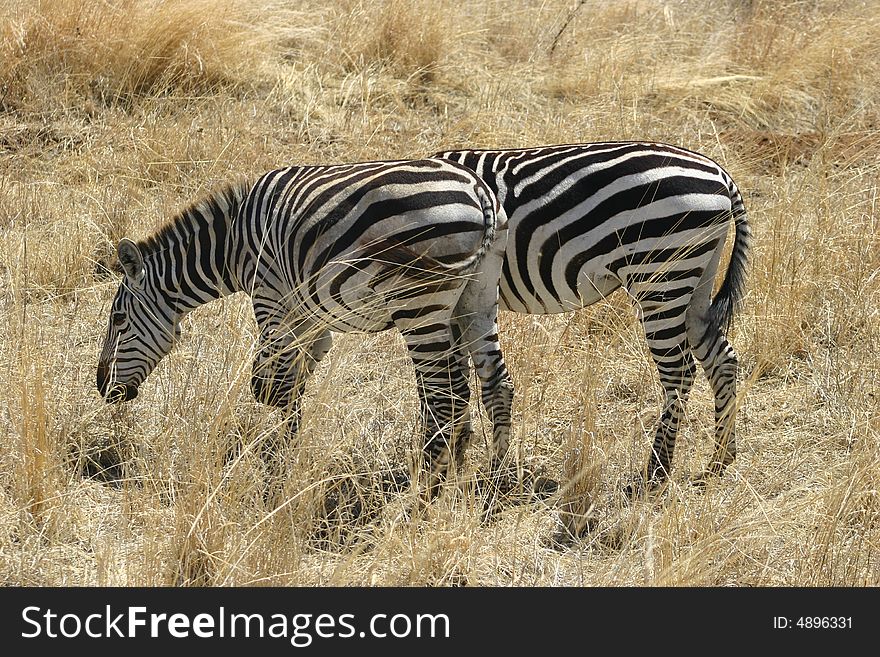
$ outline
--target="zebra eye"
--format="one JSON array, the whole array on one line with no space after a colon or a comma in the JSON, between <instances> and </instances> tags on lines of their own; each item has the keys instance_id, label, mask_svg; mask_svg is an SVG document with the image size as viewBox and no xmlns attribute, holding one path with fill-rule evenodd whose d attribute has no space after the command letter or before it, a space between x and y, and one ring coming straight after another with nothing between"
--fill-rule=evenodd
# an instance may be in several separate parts
<instances>
[{"instance_id":1,"label":"zebra eye","mask_svg":"<svg viewBox=\"0 0 880 657\"><path fill-rule=\"evenodd\" d=\"M122 325L125 321L126 317L126 313L122 311L114 311L111 316L111 320L114 326L118 327Z\"/></svg>"}]
</instances>

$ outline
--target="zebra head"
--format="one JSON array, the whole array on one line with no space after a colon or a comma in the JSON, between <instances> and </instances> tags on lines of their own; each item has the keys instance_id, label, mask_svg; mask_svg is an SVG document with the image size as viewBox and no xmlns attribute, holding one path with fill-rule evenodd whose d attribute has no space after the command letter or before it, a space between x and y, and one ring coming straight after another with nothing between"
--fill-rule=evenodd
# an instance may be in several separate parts
<instances>
[{"instance_id":1,"label":"zebra head","mask_svg":"<svg viewBox=\"0 0 880 657\"><path fill-rule=\"evenodd\" d=\"M156 276L151 276L139 246L129 239L122 239L117 251L124 275L111 306L110 320L98 362L96 384L102 396L110 403L129 401L137 396L139 386L165 355L169 353L179 333L179 314L171 301L156 283Z\"/></svg>"}]
</instances>

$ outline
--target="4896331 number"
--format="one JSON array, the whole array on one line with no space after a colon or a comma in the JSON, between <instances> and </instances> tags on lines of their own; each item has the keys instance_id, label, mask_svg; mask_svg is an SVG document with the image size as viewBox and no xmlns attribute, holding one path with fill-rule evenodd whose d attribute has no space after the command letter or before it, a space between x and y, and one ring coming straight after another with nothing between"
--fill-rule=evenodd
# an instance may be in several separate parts
<instances>
[{"instance_id":1,"label":"4896331 number","mask_svg":"<svg viewBox=\"0 0 880 657\"><path fill-rule=\"evenodd\" d=\"M831 617L819 616L813 617L807 616L798 618L794 625L801 629L852 629L852 617Z\"/></svg>"}]
</instances>

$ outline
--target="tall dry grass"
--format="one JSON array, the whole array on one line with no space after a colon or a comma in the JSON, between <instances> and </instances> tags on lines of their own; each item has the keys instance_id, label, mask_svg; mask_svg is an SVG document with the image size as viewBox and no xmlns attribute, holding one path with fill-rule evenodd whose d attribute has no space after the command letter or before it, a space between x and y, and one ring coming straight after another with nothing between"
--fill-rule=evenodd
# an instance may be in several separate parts
<instances>
[{"instance_id":1,"label":"tall dry grass","mask_svg":"<svg viewBox=\"0 0 880 657\"><path fill-rule=\"evenodd\" d=\"M880 241L878 227L879 3L725 1L401 3L396 0L349 0L339 3L224 2L16 0L0 10L0 582L8 584L211 585L876 585L880 580L880 358ZM235 297L204 307L185 320L183 338L127 406L107 407L94 388L94 366L116 280L111 257L119 238L146 236L180 208L223 181L286 164L419 156L453 146L515 146L603 139L657 139L702 151L725 165L745 193L755 238L746 306L730 333L741 362L738 459L726 476L700 492L686 483L712 453L713 399L699 374L676 450L673 479L663 496L626 505L619 491L646 459L662 396L629 300L621 293L578 313L551 317L501 316L503 348L516 384L513 452L533 473L561 480L560 492L548 499L511 498L488 524L472 476L484 467L489 430L475 402L476 437L461 477L421 516L411 513L416 500L396 476L414 460L418 418L415 384L403 344L397 335L341 336L307 388L301 434L285 455L288 474L280 507L264 504L259 444L283 431L283 413L256 406L248 387L257 332L247 300Z\"/></svg>"},{"instance_id":2,"label":"tall dry grass","mask_svg":"<svg viewBox=\"0 0 880 657\"><path fill-rule=\"evenodd\" d=\"M254 68L259 66L279 36L271 30L272 20L281 14L269 3L164 0L76 3L65 0L22 1L4 3L0 77L1 105L10 108L27 108L35 104L47 108L71 105L78 100L86 103L90 114L98 111L94 103L114 104L131 102L133 98L175 91L197 94L247 81Z\"/></svg>"}]
</instances>

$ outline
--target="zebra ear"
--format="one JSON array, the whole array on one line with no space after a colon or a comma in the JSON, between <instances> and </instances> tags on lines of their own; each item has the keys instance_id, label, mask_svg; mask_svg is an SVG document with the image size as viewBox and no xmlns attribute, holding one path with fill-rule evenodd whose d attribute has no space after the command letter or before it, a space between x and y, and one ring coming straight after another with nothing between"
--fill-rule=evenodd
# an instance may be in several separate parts
<instances>
[{"instance_id":1,"label":"zebra ear","mask_svg":"<svg viewBox=\"0 0 880 657\"><path fill-rule=\"evenodd\" d=\"M133 283L139 286L143 281L145 277L145 271L143 257L137 244L129 239L123 237L118 246L117 253L119 261L123 268L126 277Z\"/></svg>"}]
</instances>

